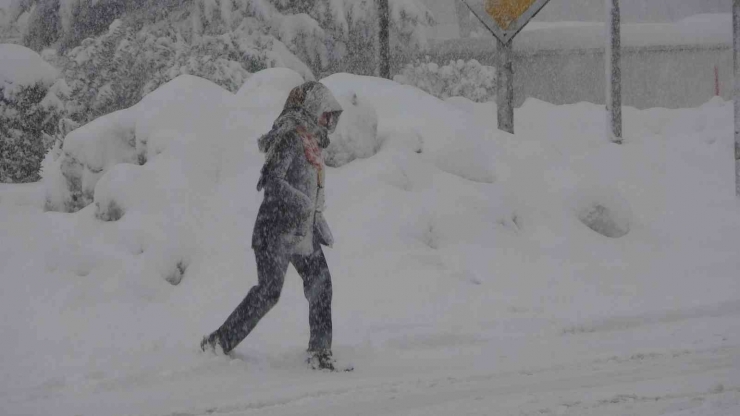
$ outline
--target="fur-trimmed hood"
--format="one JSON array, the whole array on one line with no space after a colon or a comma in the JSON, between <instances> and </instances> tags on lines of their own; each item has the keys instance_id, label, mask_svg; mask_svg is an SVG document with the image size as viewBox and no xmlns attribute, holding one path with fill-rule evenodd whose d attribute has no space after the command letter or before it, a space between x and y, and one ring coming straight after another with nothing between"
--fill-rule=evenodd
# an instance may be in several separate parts
<instances>
[{"instance_id":1,"label":"fur-trimmed hood","mask_svg":"<svg viewBox=\"0 0 740 416\"><path fill-rule=\"evenodd\" d=\"M319 82L310 81L294 88L290 93L284 105L282 112L273 125L271 131L259 138L258 143L259 150L264 153L268 153L271 148L277 141L288 133L294 131L300 126L315 138L321 148L326 148L330 143L328 135L334 131L343 110L339 103L328 88ZM327 127L319 125L318 120L325 113L332 114L331 121Z\"/></svg>"}]
</instances>

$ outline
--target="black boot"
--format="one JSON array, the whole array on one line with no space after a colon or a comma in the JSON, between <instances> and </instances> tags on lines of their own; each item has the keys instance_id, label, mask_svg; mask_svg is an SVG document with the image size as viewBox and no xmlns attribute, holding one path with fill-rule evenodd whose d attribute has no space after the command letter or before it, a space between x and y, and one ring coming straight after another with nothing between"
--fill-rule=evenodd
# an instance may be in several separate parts
<instances>
[{"instance_id":1,"label":"black boot","mask_svg":"<svg viewBox=\"0 0 740 416\"><path fill-rule=\"evenodd\" d=\"M218 355L226 355L225 351L216 332L214 332L208 336L204 336L200 344L200 347L203 352L209 352Z\"/></svg>"}]
</instances>

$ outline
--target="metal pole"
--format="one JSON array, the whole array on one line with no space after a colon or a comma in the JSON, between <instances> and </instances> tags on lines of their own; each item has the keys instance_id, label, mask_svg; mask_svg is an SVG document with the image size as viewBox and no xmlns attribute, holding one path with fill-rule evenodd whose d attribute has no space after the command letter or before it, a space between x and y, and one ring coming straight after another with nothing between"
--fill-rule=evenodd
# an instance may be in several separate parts
<instances>
[{"instance_id":1,"label":"metal pole","mask_svg":"<svg viewBox=\"0 0 740 416\"><path fill-rule=\"evenodd\" d=\"M714 70L715 91L715 96L719 97L720 96L721 96L720 86L719 79L719 70L717 65L715 65Z\"/></svg>"},{"instance_id":2,"label":"metal pole","mask_svg":"<svg viewBox=\"0 0 740 416\"><path fill-rule=\"evenodd\" d=\"M733 41L734 79L733 91L734 109L734 147L736 196L740 197L740 0L733 0Z\"/></svg>"},{"instance_id":3,"label":"metal pole","mask_svg":"<svg viewBox=\"0 0 740 416\"><path fill-rule=\"evenodd\" d=\"M497 70L497 97L498 119L498 129L514 134L514 112L513 103L514 99L513 76L513 39L505 44L498 39L498 48L499 62Z\"/></svg>"},{"instance_id":4,"label":"metal pole","mask_svg":"<svg viewBox=\"0 0 740 416\"><path fill-rule=\"evenodd\" d=\"M607 38L605 54L606 84L606 103L608 135L611 141L618 144L622 144L622 108L621 85L621 48L620 15L619 0L606 0L607 19L606 24L608 37Z\"/></svg>"}]
</instances>

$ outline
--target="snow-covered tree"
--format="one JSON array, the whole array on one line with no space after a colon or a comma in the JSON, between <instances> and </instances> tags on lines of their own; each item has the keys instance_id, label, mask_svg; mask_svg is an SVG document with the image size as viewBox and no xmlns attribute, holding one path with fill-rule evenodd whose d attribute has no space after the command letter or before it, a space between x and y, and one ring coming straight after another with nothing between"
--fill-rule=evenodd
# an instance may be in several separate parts
<instances>
[{"instance_id":1,"label":"snow-covered tree","mask_svg":"<svg viewBox=\"0 0 740 416\"><path fill-rule=\"evenodd\" d=\"M87 39L79 46L66 53L60 60L67 82L71 88L70 109L74 120L83 123L116 110L130 107L159 86L183 74L196 75L210 80L233 92L237 91L252 72L271 66L289 66L290 62L282 62L275 50L274 39L262 35L242 36L237 31L221 35L199 35L191 42L187 42L177 29L169 25L136 32L132 27L117 20L110 27L108 32L100 37ZM312 76L306 67L298 62L298 67L302 66L307 77Z\"/></svg>"},{"instance_id":2,"label":"snow-covered tree","mask_svg":"<svg viewBox=\"0 0 740 416\"><path fill-rule=\"evenodd\" d=\"M111 22L122 15L132 4L134 0L13 0L7 12L4 27L6 32L13 30L19 32L24 45L38 51L46 47L54 45L59 46L63 49L76 46L85 38L105 32Z\"/></svg>"},{"instance_id":3,"label":"snow-covered tree","mask_svg":"<svg viewBox=\"0 0 740 416\"><path fill-rule=\"evenodd\" d=\"M27 21L28 13L21 19L21 13L12 3L4 7L0 7L0 44L14 43L18 44L22 42L22 34L21 25Z\"/></svg>"},{"instance_id":4,"label":"snow-covered tree","mask_svg":"<svg viewBox=\"0 0 740 416\"><path fill-rule=\"evenodd\" d=\"M129 107L159 86L183 74L202 76L235 93L252 73L268 67L285 67L295 70L308 80L334 72L351 72L361 74L374 74L377 67L377 10L374 0L33 0L13 0L8 17L23 35L24 44L38 50L50 45L59 50L53 60L62 71L70 91L66 108L74 122L83 124L112 111ZM431 15L419 0L390 0L391 41L393 56L408 55L423 49L426 44L424 28L433 22Z\"/></svg>"},{"instance_id":5,"label":"snow-covered tree","mask_svg":"<svg viewBox=\"0 0 740 416\"><path fill-rule=\"evenodd\" d=\"M58 72L34 52L21 45L0 45L0 56L4 56L0 63L0 182L30 182L38 180L41 162L49 148L53 145L63 113L63 104L58 96L61 90L59 84L55 84Z\"/></svg>"},{"instance_id":6,"label":"snow-covered tree","mask_svg":"<svg viewBox=\"0 0 740 416\"><path fill-rule=\"evenodd\" d=\"M379 25L378 10L375 0L317 0L316 5L311 14L330 35L329 43L330 65L321 73L346 72L361 74L375 74L379 52L377 39ZM427 48L426 29L434 23L433 17L427 8L419 0L389 0L390 12L390 32L391 64L400 61L402 57L414 56Z\"/></svg>"},{"instance_id":7,"label":"snow-covered tree","mask_svg":"<svg viewBox=\"0 0 740 416\"><path fill-rule=\"evenodd\" d=\"M447 98L457 96L464 97L477 102L484 102L494 100L496 91L496 71L494 67L485 66L474 60L465 61L461 60L455 61L450 61L447 65L441 66L433 62L427 61L416 61L405 66L400 74L395 76L394 80L402 84L411 85L439 98Z\"/></svg>"},{"instance_id":8,"label":"snow-covered tree","mask_svg":"<svg viewBox=\"0 0 740 416\"><path fill-rule=\"evenodd\" d=\"M23 44L34 50L39 51L58 40L62 34L62 28L59 14L60 0L38 0L29 10L28 19L23 34Z\"/></svg>"}]
</instances>

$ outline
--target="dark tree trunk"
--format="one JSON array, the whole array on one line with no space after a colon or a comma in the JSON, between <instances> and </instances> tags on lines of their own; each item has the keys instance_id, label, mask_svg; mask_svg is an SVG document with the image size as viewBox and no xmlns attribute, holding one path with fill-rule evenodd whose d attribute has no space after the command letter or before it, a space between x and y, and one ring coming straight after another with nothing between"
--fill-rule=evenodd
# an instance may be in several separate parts
<instances>
[{"instance_id":1,"label":"dark tree trunk","mask_svg":"<svg viewBox=\"0 0 740 416\"><path fill-rule=\"evenodd\" d=\"M389 33L390 23L389 0L378 0L379 30L379 34L378 38L379 42L379 76L383 78L391 79L390 60L390 42Z\"/></svg>"}]
</instances>

